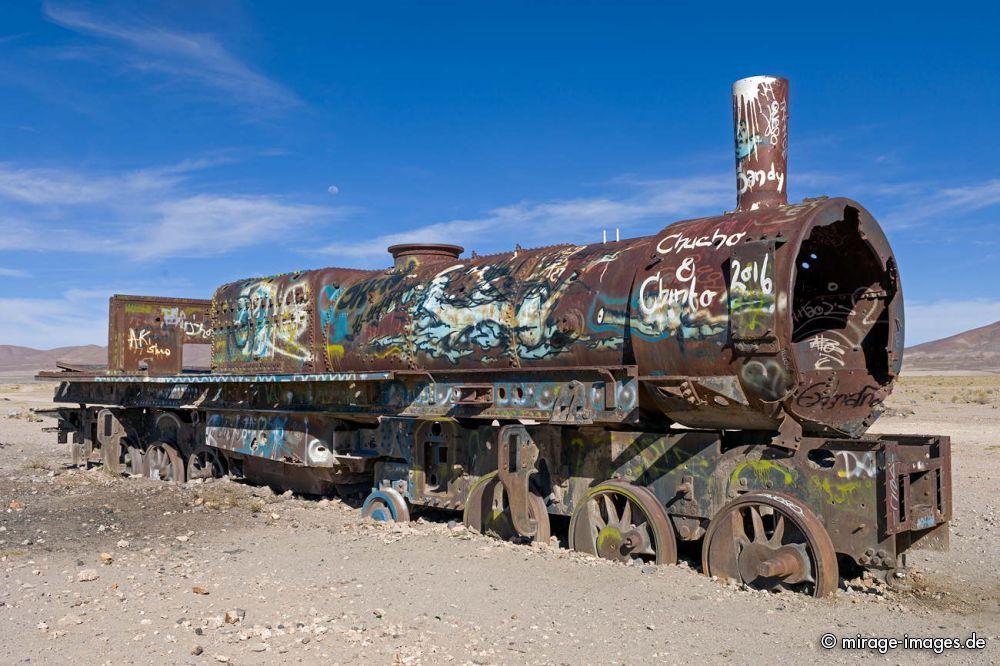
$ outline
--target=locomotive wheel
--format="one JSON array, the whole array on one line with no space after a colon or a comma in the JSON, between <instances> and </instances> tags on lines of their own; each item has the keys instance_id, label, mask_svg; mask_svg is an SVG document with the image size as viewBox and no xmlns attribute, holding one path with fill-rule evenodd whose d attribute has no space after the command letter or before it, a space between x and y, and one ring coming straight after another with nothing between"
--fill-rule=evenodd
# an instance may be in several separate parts
<instances>
[{"instance_id":1,"label":"locomotive wheel","mask_svg":"<svg viewBox=\"0 0 1000 666\"><path fill-rule=\"evenodd\" d=\"M502 540L507 541L525 538L518 534L514 529L502 484L495 471L480 478L473 486L468 495L462 521L468 529L486 535L492 535ZM544 499L533 493L529 493L528 509L529 515L537 525L536 533L528 540L535 542L547 542L551 535L550 522Z\"/></svg>"},{"instance_id":2,"label":"locomotive wheel","mask_svg":"<svg viewBox=\"0 0 1000 666\"><path fill-rule=\"evenodd\" d=\"M806 506L792 497L770 493L750 493L731 502L718 513L709 526L703 545L703 569L706 575L737 581L755 589L798 591L820 597L829 595L837 589L839 577L836 553L829 535L815 514Z\"/></svg>"},{"instance_id":3,"label":"locomotive wheel","mask_svg":"<svg viewBox=\"0 0 1000 666\"><path fill-rule=\"evenodd\" d=\"M213 447L200 447L188 456L187 465L187 480L202 479L219 478L226 474L226 466L223 459Z\"/></svg>"},{"instance_id":4,"label":"locomotive wheel","mask_svg":"<svg viewBox=\"0 0 1000 666\"><path fill-rule=\"evenodd\" d=\"M183 483L185 479L185 466L180 455L175 447L164 442L159 442L150 446L144 456L144 476L154 480L163 480L175 483Z\"/></svg>"},{"instance_id":5,"label":"locomotive wheel","mask_svg":"<svg viewBox=\"0 0 1000 666\"><path fill-rule=\"evenodd\" d=\"M600 484L589 491L573 513L569 528L570 548L606 559L627 562L637 560L659 564L675 564L677 560L677 546L674 531L664 507L652 492L645 488L621 481L612 480Z\"/></svg>"},{"instance_id":6,"label":"locomotive wheel","mask_svg":"<svg viewBox=\"0 0 1000 666\"><path fill-rule=\"evenodd\" d=\"M405 500L399 492L390 488L374 490L366 499L362 507L362 513L363 517L382 522L409 522L410 518L408 508Z\"/></svg>"}]
</instances>

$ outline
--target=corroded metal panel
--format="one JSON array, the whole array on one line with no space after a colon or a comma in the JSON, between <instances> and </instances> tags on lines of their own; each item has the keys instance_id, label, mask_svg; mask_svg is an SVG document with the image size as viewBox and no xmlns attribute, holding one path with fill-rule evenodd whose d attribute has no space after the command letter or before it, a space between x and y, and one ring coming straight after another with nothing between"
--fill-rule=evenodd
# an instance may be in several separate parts
<instances>
[{"instance_id":1,"label":"corroded metal panel","mask_svg":"<svg viewBox=\"0 0 1000 666\"><path fill-rule=\"evenodd\" d=\"M210 344L212 339L212 327L210 313L211 300L115 295L109 301L109 371L113 373L130 373L143 372L153 375L178 374L183 368L183 345L188 344Z\"/></svg>"},{"instance_id":2,"label":"corroded metal panel","mask_svg":"<svg viewBox=\"0 0 1000 666\"><path fill-rule=\"evenodd\" d=\"M622 365L625 332L624 309L632 277L628 270L613 270L611 264L632 249L632 245L562 246L461 260L431 255L423 261L359 277L319 271L321 348L330 369L412 369L445 370L475 368L512 368L532 366Z\"/></svg>"},{"instance_id":3,"label":"corroded metal panel","mask_svg":"<svg viewBox=\"0 0 1000 666\"><path fill-rule=\"evenodd\" d=\"M639 395L644 409L663 410L670 418L686 425L775 430L790 416L805 432L859 434L874 420L898 370L902 308L894 260L878 224L856 203L842 199L814 199L792 206L774 206L672 224L653 236L585 246L567 245L460 259L433 246L422 256L419 246L408 246L395 267L380 271L325 269L238 282L221 287L215 295L214 367L219 374L413 371L435 379L476 370L498 395L509 371L636 366L649 391ZM714 395L672 408L664 377L693 382L727 376L736 400Z\"/></svg>"},{"instance_id":4,"label":"corroded metal panel","mask_svg":"<svg viewBox=\"0 0 1000 666\"><path fill-rule=\"evenodd\" d=\"M243 280L223 286L217 291L213 300L213 312L215 327L213 350L213 368L221 372L241 372L308 373L318 367L314 347L315 316L314 291L307 273L294 273L277 276Z\"/></svg>"}]
</instances>

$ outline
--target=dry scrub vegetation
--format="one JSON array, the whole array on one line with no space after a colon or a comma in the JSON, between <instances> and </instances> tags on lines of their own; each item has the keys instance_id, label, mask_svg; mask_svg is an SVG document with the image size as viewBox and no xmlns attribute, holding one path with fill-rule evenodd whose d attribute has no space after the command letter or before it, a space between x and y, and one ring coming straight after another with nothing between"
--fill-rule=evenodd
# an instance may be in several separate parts
<instances>
[{"instance_id":1,"label":"dry scrub vegetation","mask_svg":"<svg viewBox=\"0 0 1000 666\"><path fill-rule=\"evenodd\" d=\"M922 404L948 404L989 406L996 409L1000 408L1000 375L968 376L908 376L904 375L897 383L891 396L887 402L888 408L907 412L906 408Z\"/></svg>"}]
</instances>

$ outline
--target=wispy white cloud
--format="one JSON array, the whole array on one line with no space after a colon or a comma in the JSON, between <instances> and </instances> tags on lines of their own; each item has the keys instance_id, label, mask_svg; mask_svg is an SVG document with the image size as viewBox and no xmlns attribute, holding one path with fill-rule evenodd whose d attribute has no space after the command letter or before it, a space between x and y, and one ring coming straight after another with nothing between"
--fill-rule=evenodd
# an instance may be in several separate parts
<instances>
[{"instance_id":1,"label":"wispy white cloud","mask_svg":"<svg viewBox=\"0 0 1000 666\"><path fill-rule=\"evenodd\" d=\"M301 233L312 226L342 218L351 211L346 207L325 207L292 201L279 195L193 192L184 186L191 172L215 165L221 160L205 159L117 174L89 174L66 169L24 168L0 163L0 249L19 250L115 253L129 260L147 260L181 256L191 257L220 255L245 247L283 242L289 238L289 228Z\"/></svg>"},{"instance_id":2,"label":"wispy white cloud","mask_svg":"<svg viewBox=\"0 0 1000 666\"><path fill-rule=\"evenodd\" d=\"M30 277L30 273L23 270L0 267L0 277L23 278Z\"/></svg>"},{"instance_id":3,"label":"wispy white cloud","mask_svg":"<svg viewBox=\"0 0 1000 666\"><path fill-rule=\"evenodd\" d=\"M181 199L164 201L155 206L158 218L150 230L134 230L142 233L140 241L125 241L136 259L170 256L202 256L223 253L288 237L289 228L300 232L319 220L332 218L335 212L331 209L312 205L285 202L275 197L261 196L239 196L197 195Z\"/></svg>"},{"instance_id":4,"label":"wispy white cloud","mask_svg":"<svg viewBox=\"0 0 1000 666\"><path fill-rule=\"evenodd\" d=\"M81 299L64 296L56 298L0 298L0 311L4 311L4 316L0 321L0 343L45 349L75 344L107 344L107 295L100 299Z\"/></svg>"},{"instance_id":5,"label":"wispy white cloud","mask_svg":"<svg viewBox=\"0 0 1000 666\"><path fill-rule=\"evenodd\" d=\"M882 223L889 228L898 229L913 226L932 220L946 220L948 216L963 215L1000 205L1000 178L967 185L954 187L932 187L919 183L898 184L886 190L883 194L899 197L903 203L890 208Z\"/></svg>"},{"instance_id":6,"label":"wispy white cloud","mask_svg":"<svg viewBox=\"0 0 1000 666\"><path fill-rule=\"evenodd\" d=\"M51 204L59 205L88 203L105 199L112 194L115 183L113 179L100 178L90 179L71 173L63 172L52 169L21 169L9 164L0 164L0 197L23 203L36 205Z\"/></svg>"},{"instance_id":7,"label":"wispy white cloud","mask_svg":"<svg viewBox=\"0 0 1000 666\"><path fill-rule=\"evenodd\" d=\"M880 224L890 230L902 230L977 212L1000 205L1000 179L991 179L959 185L942 184L923 180L910 180L898 181L875 178L859 179L858 174L813 171L794 175L796 186L846 192L848 196L864 201L872 209L878 208L883 212L879 217Z\"/></svg>"},{"instance_id":8,"label":"wispy white cloud","mask_svg":"<svg viewBox=\"0 0 1000 666\"><path fill-rule=\"evenodd\" d=\"M45 16L53 22L72 31L108 41L119 47L115 52L127 66L139 71L155 73L180 82L189 82L224 94L225 99L251 108L256 113L266 109L273 110L301 103L300 99L289 89L259 72L229 51L211 34L186 32L135 18L128 20L114 20L59 3L47 2L43 9Z\"/></svg>"},{"instance_id":9,"label":"wispy white cloud","mask_svg":"<svg viewBox=\"0 0 1000 666\"><path fill-rule=\"evenodd\" d=\"M105 280L100 276L90 275L85 288L54 289L42 298L17 295L0 297L0 311L5 313L0 319L0 343L43 349L75 345L92 344L107 345L108 309L109 296L113 294L155 294L164 286L158 282L142 276L134 278L118 276ZM200 290L192 283L182 278L173 278L169 295L182 297L196 295Z\"/></svg>"},{"instance_id":10,"label":"wispy white cloud","mask_svg":"<svg viewBox=\"0 0 1000 666\"><path fill-rule=\"evenodd\" d=\"M990 299L966 299L962 300L947 300L931 302L907 301L905 307L906 331L906 345L911 346L929 341L951 336L968 330L1000 321L1000 300Z\"/></svg>"},{"instance_id":11,"label":"wispy white cloud","mask_svg":"<svg viewBox=\"0 0 1000 666\"><path fill-rule=\"evenodd\" d=\"M600 241L602 229L612 234L619 228L624 235L639 232L650 232L685 216L720 210L733 200L732 184L728 178L704 176L659 180L617 179L614 184L627 190L624 194L534 202L524 202L495 208L478 217L440 222L355 242L340 242L317 249L323 254L366 263L378 263L384 260L387 246L407 242L438 242L457 243L481 253L510 248L516 243L532 246L571 242L586 243Z\"/></svg>"}]
</instances>

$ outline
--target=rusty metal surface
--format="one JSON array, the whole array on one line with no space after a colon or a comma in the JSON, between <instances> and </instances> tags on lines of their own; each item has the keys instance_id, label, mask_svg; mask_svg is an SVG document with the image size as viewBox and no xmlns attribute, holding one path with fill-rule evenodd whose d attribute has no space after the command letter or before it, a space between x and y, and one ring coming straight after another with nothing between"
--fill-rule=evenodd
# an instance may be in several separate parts
<instances>
[{"instance_id":1,"label":"rusty metal surface","mask_svg":"<svg viewBox=\"0 0 1000 666\"><path fill-rule=\"evenodd\" d=\"M497 434L498 478L503 486L513 528L520 535L526 537L534 537L538 530L537 522L532 516L529 510L531 493L531 477L538 473L536 466L539 450L524 425L506 425L501 427Z\"/></svg>"},{"instance_id":2,"label":"rusty metal surface","mask_svg":"<svg viewBox=\"0 0 1000 666\"><path fill-rule=\"evenodd\" d=\"M738 210L751 210L761 206L782 205L787 204L788 112L789 82L784 78L769 76L755 76L738 80L733 84L732 95L736 164Z\"/></svg>"},{"instance_id":3,"label":"rusty metal surface","mask_svg":"<svg viewBox=\"0 0 1000 666\"><path fill-rule=\"evenodd\" d=\"M569 528L570 545L575 550L615 561L630 563L635 561L659 564L674 564L677 560L677 547L674 529L660 499L646 488L619 480L610 480L597 485L579 502L573 514Z\"/></svg>"},{"instance_id":4,"label":"rusty metal surface","mask_svg":"<svg viewBox=\"0 0 1000 666\"><path fill-rule=\"evenodd\" d=\"M144 372L155 375L179 374L183 369L183 352L185 344L212 344L212 327L210 319L210 300L117 295L111 297L109 304L109 317L108 372L122 374Z\"/></svg>"},{"instance_id":5,"label":"rusty metal surface","mask_svg":"<svg viewBox=\"0 0 1000 666\"><path fill-rule=\"evenodd\" d=\"M707 575L716 576L760 589L803 591L819 598L836 592L839 581L837 554L829 536L821 521L809 508L791 496L773 492L757 492L745 495L727 505L711 523L703 548L703 569Z\"/></svg>"},{"instance_id":6,"label":"rusty metal surface","mask_svg":"<svg viewBox=\"0 0 1000 666\"><path fill-rule=\"evenodd\" d=\"M858 435L875 419L898 371L902 345L902 299L892 254L875 220L859 205L846 199L815 199L793 206L777 206L677 223L652 236L606 244L544 248L458 261L430 249L427 257L406 253L402 267L370 272L327 269L238 282L220 288L215 295L214 369L220 374L412 371L443 379L462 373L483 372L476 384L490 383L498 404L505 378L515 371L631 367L640 375L639 409L660 413L687 426L777 430L788 415L807 432ZM582 405L583 414L602 409ZM558 386L561 395L572 387Z\"/></svg>"}]
</instances>

